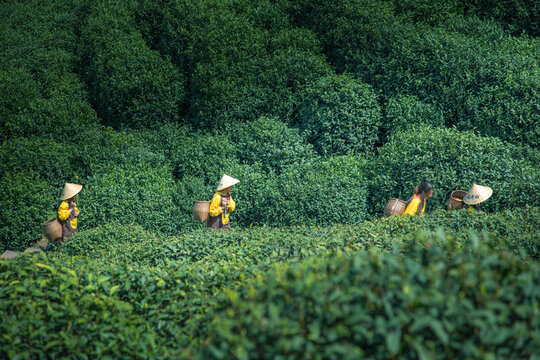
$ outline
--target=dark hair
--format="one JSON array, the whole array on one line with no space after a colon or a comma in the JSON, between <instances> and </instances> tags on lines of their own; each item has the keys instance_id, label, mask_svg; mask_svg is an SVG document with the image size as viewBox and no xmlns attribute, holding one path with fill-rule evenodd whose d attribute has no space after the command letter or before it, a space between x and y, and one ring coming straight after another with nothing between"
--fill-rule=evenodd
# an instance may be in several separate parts
<instances>
[{"instance_id":1,"label":"dark hair","mask_svg":"<svg viewBox=\"0 0 540 360\"><path fill-rule=\"evenodd\" d=\"M415 194L420 194L424 192L426 193L432 190L433 190L433 186L431 182L427 181L425 181L415 187Z\"/></svg>"}]
</instances>

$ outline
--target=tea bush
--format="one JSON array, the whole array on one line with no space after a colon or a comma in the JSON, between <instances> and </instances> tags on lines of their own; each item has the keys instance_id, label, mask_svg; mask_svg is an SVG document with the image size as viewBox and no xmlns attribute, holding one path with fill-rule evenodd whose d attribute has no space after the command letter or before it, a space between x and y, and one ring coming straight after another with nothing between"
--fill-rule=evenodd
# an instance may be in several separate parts
<instances>
[{"instance_id":1,"label":"tea bush","mask_svg":"<svg viewBox=\"0 0 540 360\"><path fill-rule=\"evenodd\" d=\"M138 224L150 230L161 231L165 233L173 233L179 230L176 223L177 209L172 200L172 193L174 189L174 184L169 167L152 161L143 161L139 162L128 162L112 167L108 170L94 175L86 180L84 194L79 200L81 212L80 218L81 226L91 228L111 221L118 222Z\"/></svg>"},{"instance_id":2,"label":"tea bush","mask_svg":"<svg viewBox=\"0 0 540 360\"><path fill-rule=\"evenodd\" d=\"M212 132L194 131L187 127L181 127L171 126L159 131L157 142L158 146L155 150L160 151L170 160L174 177L179 180L187 176L201 179L207 185L217 186L223 173L229 174L239 164L238 153L238 148L228 133Z\"/></svg>"},{"instance_id":3,"label":"tea bush","mask_svg":"<svg viewBox=\"0 0 540 360\"><path fill-rule=\"evenodd\" d=\"M367 249L374 247L387 250L391 248L391 241L410 242L421 232L430 234L442 229L453 238L457 248L463 249L471 245L471 230L497 235L498 242L490 245L501 250L511 250L518 254L525 249L524 255L537 260L540 252L536 231L539 225L539 207L490 214L472 214L466 211L438 211L422 219L408 216L387 218L366 222L356 225L333 225L322 228L318 227L298 226L278 228L256 227L241 229L233 229L229 232L201 231L197 230L189 231L182 235L168 236L145 230L139 225L123 225L114 221L81 232L56 250L72 256L82 256L93 261L102 261L107 264L171 267L202 262L208 263L237 260L243 264L257 264L270 261L283 261L310 256L320 256L339 249L340 251Z\"/></svg>"},{"instance_id":4,"label":"tea bush","mask_svg":"<svg viewBox=\"0 0 540 360\"><path fill-rule=\"evenodd\" d=\"M156 128L164 123L178 121L182 113L181 109L184 105L185 91L185 78L170 62L167 58L162 58L158 52L149 48L138 31L134 29L133 11L127 2L113 2L104 0L92 3L81 27L81 62L80 67L99 115L105 124L118 128L132 127L137 128Z\"/></svg>"},{"instance_id":5,"label":"tea bush","mask_svg":"<svg viewBox=\"0 0 540 360\"><path fill-rule=\"evenodd\" d=\"M49 218L54 217L54 211L53 204L57 203L56 200L58 195L53 186L47 181L42 179L39 174L29 169L3 173L0 179L0 207L2 210L0 214L0 250L2 253L6 250L23 251L32 243L40 239L41 235L41 224Z\"/></svg>"},{"instance_id":6,"label":"tea bush","mask_svg":"<svg viewBox=\"0 0 540 360\"><path fill-rule=\"evenodd\" d=\"M230 129L226 135L235 145L238 150L238 157L241 162L248 165L261 164L263 171L267 172L274 171L279 172L282 168L314 157L315 153L312 145L308 143L306 137L295 128L291 128L286 124L275 117L267 117L263 116L252 122L237 125Z\"/></svg>"},{"instance_id":7,"label":"tea bush","mask_svg":"<svg viewBox=\"0 0 540 360\"><path fill-rule=\"evenodd\" d=\"M523 33L527 33L536 38L540 33L540 7L533 1L514 1L510 0L496 1L490 0L486 1L472 0L467 0L463 5L465 13L478 15L483 18L494 19L503 24L506 30L515 35L519 35Z\"/></svg>"},{"instance_id":8,"label":"tea bush","mask_svg":"<svg viewBox=\"0 0 540 360\"><path fill-rule=\"evenodd\" d=\"M443 112L435 106L431 104L424 103L415 96L405 95L399 95L389 99L385 106L385 119L383 128L387 137L394 132L410 129L422 125L430 125L434 127L440 127L444 126L444 119Z\"/></svg>"},{"instance_id":9,"label":"tea bush","mask_svg":"<svg viewBox=\"0 0 540 360\"><path fill-rule=\"evenodd\" d=\"M364 176L364 161L345 156L326 159L316 157L310 160L283 168L281 173L277 176L254 172L252 168L245 168L248 173L238 172L239 178L244 181L235 187L234 199L237 203L237 208L232 216L233 220L244 226L255 225L269 225L273 226L300 225L343 223L358 223L364 220L367 214L365 205L366 197L366 182Z\"/></svg>"},{"instance_id":10,"label":"tea bush","mask_svg":"<svg viewBox=\"0 0 540 360\"><path fill-rule=\"evenodd\" d=\"M66 144L59 143L45 138L33 137L20 137L16 138L12 138L0 145L0 177L4 177L6 173L15 172L23 172L26 170L32 170L43 180L57 187L63 186L66 179L74 178L74 171L70 162L73 151L73 145L68 143Z\"/></svg>"},{"instance_id":11,"label":"tea bush","mask_svg":"<svg viewBox=\"0 0 540 360\"><path fill-rule=\"evenodd\" d=\"M330 72L330 68L321 54L318 40L309 30L293 27L287 16L280 7L270 1L253 2L242 0L215 0L186 2L166 1L160 9L151 8L149 21L143 18L142 28L155 28L160 35L150 36L158 41L153 46L171 57L172 61L187 74L189 85L189 120L197 128L216 129L226 124L254 120L263 115L285 116L290 113L295 100L294 93L301 87ZM164 19L161 25L155 26L155 17Z\"/></svg>"},{"instance_id":12,"label":"tea bush","mask_svg":"<svg viewBox=\"0 0 540 360\"><path fill-rule=\"evenodd\" d=\"M290 11L298 23L311 29L317 33L329 58L339 71L351 72L388 96L403 94L415 95L423 102L433 104L444 110L446 123L464 130L477 129L481 134L493 136L515 143L525 143L538 148L539 126L537 102L538 94L538 57L533 55L538 53L538 42L530 37L508 37L498 24L473 17L450 17L435 28L413 24L396 16L392 7L388 2L343 0L336 2L299 2ZM463 34L464 29L473 34Z\"/></svg>"},{"instance_id":13,"label":"tea bush","mask_svg":"<svg viewBox=\"0 0 540 360\"><path fill-rule=\"evenodd\" d=\"M537 150L525 147L518 147L495 138L479 136L471 132L461 132L454 129L435 129L428 127L421 127L393 135L388 143L379 149L378 156L374 157L370 163L369 208L372 214L380 214L389 198L394 197L406 199L411 195L415 186L424 180L432 181L435 189L433 197L428 200L426 209L444 208L451 192L456 189L468 190L473 183L489 186L494 190L493 196L481 206L484 210L493 211L522 207L528 204L536 204L540 202L539 182L539 154Z\"/></svg>"},{"instance_id":14,"label":"tea bush","mask_svg":"<svg viewBox=\"0 0 540 360\"><path fill-rule=\"evenodd\" d=\"M130 358L145 359L164 358L162 350L159 346L157 337L143 317L139 316L133 311L134 305L120 299L117 294L121 284L100 273L99 269L90 265L74 270L56 263L48 261L46 257L35 256L31 259L19 259L19 265L0 260L0 282L9 285L0 287L0 303L4 314L0 329L3 337L0 343L0 353L2 357L14 359L33 358L62 358L85 359L92 357Z\"/></svg>"},{"instance_id":15,"label":"tea bush","mask_svg":"<svg viewBox=\"0 0 540 360\"><path fill-rule=\"evenodd\" d=\"M303 103L299 115L300 127L306 131L309 141L314 144L315 149L322 155L339 155L368 153L373 150L378 140L379 128L382 124L380 109L376 95L369 85L361 83L346 75L334 75L319 79L314 85L309 87L303 97Z\"/></svg>"},{"instance_id":16,"label":"tea bush","mask_svg":"<svg viewBox=\"0 0 540 360\"><path fill-rule=\"evenodd\" d=\"M329 259L314 258L295 266L277 265L264 276L257 277L235 290L227 292L227 298L221 301L203 343L193 357L198 359L215 358L246 358L254 354L261 358L270 359L281 357L319 359L335 358L352 359L368 356L376 359L429 357L433 358L526 357L538 355L540 328L537 304L540 300L540 291L536 285L540 279L540 266L536 263L523 263L510 253L493 253L479 246L467 251L454 251L450 245L432 245L428 247L411 246L407 257L365 251L352 256L336 255Z\"/></svg>"}]
</instances>

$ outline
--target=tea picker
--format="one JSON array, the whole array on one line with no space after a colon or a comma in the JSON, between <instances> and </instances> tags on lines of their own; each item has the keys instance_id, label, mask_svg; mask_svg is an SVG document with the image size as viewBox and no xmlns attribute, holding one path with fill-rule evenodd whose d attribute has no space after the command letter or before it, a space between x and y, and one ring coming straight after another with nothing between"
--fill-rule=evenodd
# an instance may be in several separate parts
<instances>
[{"instance_id":1,"label":"tea picker","mask_svg":"<svg viewBox=\"0 0 540 360\"><path fill-rule=\"evenodd\" d=\"M81 191L83 186L78 184L66 183L64 187L57 213L55 218L43 223L43 235L49 242L49 246L47 246L46 250L50 249L52 244L59 239L66 240L78 231L78 217L80 213L75 201L75 196Z\"/></svg>"},{"instance_id":2,"label":"tea picker","mask_svg":"<svg viewBox=\"0 0 540 360\"><path fill-rule=\"evenodd\" d=\"M230 213L235 210L236 205L230 194L232 186L240 182L240 181L225 174L224 174L211 201L196 201L193 210L193 216L195 220L207 221L207 228L220 229L230 229Z\"/></svg>"},{"instance_id":3,"label":"tea picker","mask_svg":"<svg viewBox=\"0 0 540 360\"><path fill-rule=\"evenodd\" d=\"M480 203L488 199L493 194L493 190L488 187L474 184L471 188L465 195L463 199L464 204L463 208L468 210L474 213L481 212L480 207Z\"/></svg>"}]
</instances>

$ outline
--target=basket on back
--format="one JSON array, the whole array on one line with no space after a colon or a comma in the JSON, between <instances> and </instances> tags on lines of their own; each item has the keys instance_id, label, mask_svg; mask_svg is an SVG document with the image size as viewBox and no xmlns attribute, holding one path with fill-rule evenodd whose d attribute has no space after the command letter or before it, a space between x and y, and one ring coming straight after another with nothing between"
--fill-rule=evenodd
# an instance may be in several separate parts
<instances>
[{"instance_id":1,"label":"basket on back","mask_svg":"<svg viewBox=\"0 0 540 360\"><path fill-rule=\"evenodd\" d=\"M45 238L50 242L52 242L62 237L62 226L59 221L56 218L48 220L42 224L42 233Z\"/></svg>"},{"instance_id":2,"label":"basket on back","mask_svg":"<svg viewBox=\"0 0 540 360\"><path fill-rule=\"evenodd\" d=\"M209 215L210 201L195 201L195 203L193 209L193 219L197 221L207 221L209 217Z\"/></svg>"},{"instance_id":3,"label":"basket on back","mask_svg":"<svg viewBox=\"0 0 540 360\"><path fill-rule=\"evenodd\" d=\"M395 198L391 198L387 204L384 210L384 217L388 217L396 215L402 215L404 212L406 208L407 203L405 201Z\"/></svg>"},{"instance_id":4,"label":"basket on back","mask_svg":"<svg viewBox=\"0 0 540 360\"><path fill-rule=\"evenodd\" d=\"M463 208L464 203L463 199L467 192L462 190L453 190L451 194L449 199L447 203L447 210L455 210Z\"/></svg>"}]
</instances>

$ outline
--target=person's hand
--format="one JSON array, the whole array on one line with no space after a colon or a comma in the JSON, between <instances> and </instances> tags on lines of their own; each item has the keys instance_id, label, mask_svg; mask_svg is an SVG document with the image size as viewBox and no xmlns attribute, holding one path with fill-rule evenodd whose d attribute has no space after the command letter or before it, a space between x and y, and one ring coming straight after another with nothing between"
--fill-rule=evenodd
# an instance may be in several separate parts
<instances>
[{"instance_id":1,"label":"person's hand","mask_svg":"<svg viewBox=\"0 0 540 360\"><path fill-rule=\"evenodd\" d=\"M227 206L228 204L228 200L226 199L222 199L222 204L223 206Z\"/></svg>"},{"instance_id":2,"label":"person's hand","mask_svg":"<svg viewBox=\"0 0 540 360\"><path fill-rule=\"evenodd\" d=\"M75 216L78 216L80 212L77 210L75 210Z\"/></svg>"}]
</instances>

